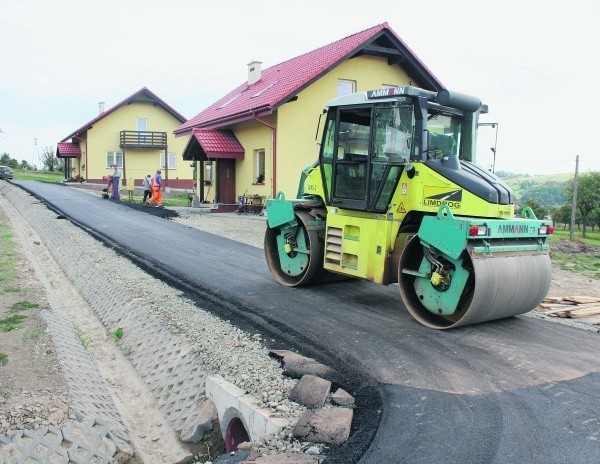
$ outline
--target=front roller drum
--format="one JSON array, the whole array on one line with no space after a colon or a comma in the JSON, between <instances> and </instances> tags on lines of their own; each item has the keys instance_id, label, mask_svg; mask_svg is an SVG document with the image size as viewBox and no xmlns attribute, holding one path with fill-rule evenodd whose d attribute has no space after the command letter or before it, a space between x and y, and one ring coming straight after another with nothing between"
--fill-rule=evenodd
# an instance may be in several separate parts
<instances>
[{"instance_id":1,"label":"front roller drum","mask_svg":"<svg viewBox=\"0 0 600 464\"><path fill-rule=\"evenodd\" d=\"M293 246L286 247L286 239L280 227L267 228L265 235L264 248L266 262L272 274L279 283L286 286L301 286L316 283L321 281L325 273L323 269L323 261L324 251L323 240L316 228L309 226L314 219L308 212L299 211L294 214L298 225L295 236L290 239Z\"/></svg>"},{"instance_id":2,"label":"front roller drum","mask_svg":"<svg viewBox=\"0 0 600 464\"><path fill-rule=\"evenodd\" d=\"M537 307L547 295L551 282L551 262L548 253L530 254L521 254L513 253L493 256L478 256L474 260L466 250L459 258L460 266L470 274L464 285L456 310L451 314L438 314L434 308L427 308L422 301L436 301L434 293L438 291L426 278L403 272L402 269L418 269L422 264L424 257L423 246L415 236L407 245L401 257L399 267L399 285L401 297L409 313L420 323L433 329L446 329L513 316L527 312Z\"/></svg>"}]
</instances>

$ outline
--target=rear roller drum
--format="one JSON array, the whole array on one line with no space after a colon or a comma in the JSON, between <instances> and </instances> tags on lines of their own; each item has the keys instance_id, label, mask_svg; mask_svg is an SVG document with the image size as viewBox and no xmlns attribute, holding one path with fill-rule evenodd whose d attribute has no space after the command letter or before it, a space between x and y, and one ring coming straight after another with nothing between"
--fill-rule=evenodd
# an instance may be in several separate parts
<instances>
[{"instance_id":1,"label":"rear roller drum","mask_svg":"<svg viewBox=\"0 0 600 464\"><path fill-rule=\"evenodd\" d=\"M433 329L445 329L518 315L536 308L546 295L550 286L551 276L551 264L548 254L519 254L513 253L493 256L478 256L474 260L466 249L456 261L433 250L423 246L417 236L407 244L402 254L399 265L399 287L404 304L411 315L420 323Z\"/></svg>"},{"instance_id":2,"label":"rear roller drum","mask_svg":"<svg viewBox=\"0 0 600 464\"><path fill-rule=\"evenodd\" d=\"M308 226L314 219L309 213L302 211L295 214L296 220L298 224L296 228L267 228L265 235L264 246L265 258L270 271L279 283L286 286L300 286L320 282L324 275L323 264L323 241L316 229Z\"/></svg>"}]
</instances>

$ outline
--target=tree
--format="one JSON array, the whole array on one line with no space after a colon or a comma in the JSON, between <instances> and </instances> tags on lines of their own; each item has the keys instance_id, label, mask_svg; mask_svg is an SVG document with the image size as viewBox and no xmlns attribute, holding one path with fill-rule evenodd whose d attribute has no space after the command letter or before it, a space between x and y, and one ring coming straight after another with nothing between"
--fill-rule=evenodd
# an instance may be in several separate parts
<instances>
[{"instance_id":1,"label":"tree","mask_svg":"<svg viewBox=\"0 0 600 464\"><path fill-rule=\"evenodd\" d=\"M3 165L9 165L10 159L10 157L8 153L3 153L0 157L0 164Z\"/></svg>"},{"instance_id":2,"label":"tree","mask_svg":"<svg viewBox=\"0 0 600 464\"><path fill-rule=\"evenodd\" d=\"M19 168L24 170L28 170L32 169L28 162L26 160L22 160L19 164Z\"/></svg>"},{"instance_id":3,"label":"tree","mask_svg":"<svg viewBox=\"0 0 600 464\"><path fill-rule=\"evenodd\" d=\"M546 208L542 207L537 201L532 199L528 199L523 206L527 206L531 208L538 219L543 219L546 215Z\"/></svg>"},{"instance_id":4,"label":"tree","mask_svg":"<svg viewBox=\"0 0 600 464\"><path fill-rule=\"evenodd\" d=\"M552 218L555 224L562 223L565 229L570 226L571 210L571 206L567 205L563 205L553 210L552 214Z\"/></svg>"},{"instance_id":5,"label":"tree","mask_svg":"<svg viewBox=\"0 0 600 464\"><path fill-rule=\"evenodd\" d=\"M63 165L63 160L55 156L54 153L53 147L45 147L42 153L41 160L43 166L52 172L61 170Z\"/></svg>"},{"instance_id":6,"label":"tree","mask_svg":"<svg viewBox=\"0 0 600 464\"><path fill-rule=\"evenodd\" d=\"M600 172L589 172L578 177L577 200L577 210L580 214L583 226L582 233L583 237L586 237L586 227L590 221L590 215L600 202ZM570 182L567 187L567 198L568 202L572 202L573 196L573 182Z\"/></svg>"},{"instance_id":7,"label":"tree","mask_svg":"<svg viewBox=\"0 0 600 464\"><path fill-rule=\"evenodd\" d=\"M597 226L600 230L600 206L596 207L590 214L590 222L592 227L592 231L594 231L594 227Z\"/></svg>"}]
</instances>

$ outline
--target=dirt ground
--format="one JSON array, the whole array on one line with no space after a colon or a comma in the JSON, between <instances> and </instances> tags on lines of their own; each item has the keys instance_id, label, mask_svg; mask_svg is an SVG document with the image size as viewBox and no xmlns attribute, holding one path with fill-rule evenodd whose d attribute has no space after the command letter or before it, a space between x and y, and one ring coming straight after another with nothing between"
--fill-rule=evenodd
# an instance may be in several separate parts
<instances>
[{"instance_id":1,"label":"dirt ground","mask_svg":"<svg viewBox=\"0 0 600 464\"><path fill-rule=\"evenodd\" d=\"M0 236L5 237L11 235L10 246L6 247L6 240L0 242L0 260L14 262L14 273L0 277L0 320L4 321L14 316L21 316L4 323L4 328L16 319L18 328L6 331L0 325L0 435L10 429L35 429L50 424L61 427L73 416L68 395L67 386L61 373L53 342L46 330L46 325L39 311L49 307L43 283L39 281L22 245L23 241L33 240L14 228L7 216L7 205L0 195ZM583 295L600 297L600 281L588 278L572 272L554 269L549 296ZM567 245L560 250L572 253L600 253L600 247ZM183 217L177 218L178 222L188 222L190 227L196 227L199 215L190 215L189 222ZM68 282L52 281L52 285L68 285ZM33 247L44 246L34 240ZM257 223L257 227L264 228L264 223ZM146 446L142 442L137 446Z\"/></svg>"}]
</instances>

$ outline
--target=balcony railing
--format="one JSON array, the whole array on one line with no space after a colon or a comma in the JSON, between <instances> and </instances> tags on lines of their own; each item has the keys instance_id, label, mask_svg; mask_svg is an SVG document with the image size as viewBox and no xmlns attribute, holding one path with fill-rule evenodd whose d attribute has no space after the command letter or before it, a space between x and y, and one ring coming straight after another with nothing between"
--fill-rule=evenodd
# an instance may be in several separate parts
<instances>
[{"instance_id":1,"label":"balcony railing","mask_svg":"<svg viewBox=\"0 0 600 464\"><path fill-rule=\"evenodd\" d=\"M139 149L167 149L167 132L140 131L120 131L120 148Z\"/></svg>"}]
</instances>

